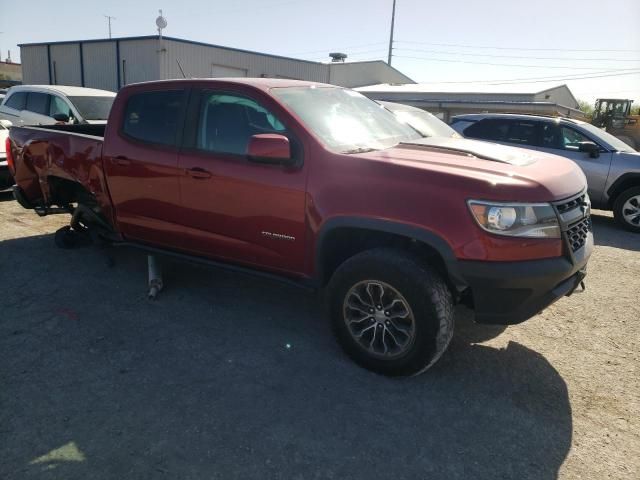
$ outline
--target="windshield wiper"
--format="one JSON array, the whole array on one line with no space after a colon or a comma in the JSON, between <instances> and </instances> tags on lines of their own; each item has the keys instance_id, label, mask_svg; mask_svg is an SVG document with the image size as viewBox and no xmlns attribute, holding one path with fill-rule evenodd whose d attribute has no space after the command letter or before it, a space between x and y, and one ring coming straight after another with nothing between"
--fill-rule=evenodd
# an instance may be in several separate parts
<instances>
[{"instance_id":1,"label":"windshield wiper","mask_svg":"<svg viewBox=\"0 0 640 480\"><path fill-rule=\"evenodd\" d=\"M370 147L362 147L353 149L349 150L343 151L340 153L347 154L352 154L365 153L373 151L377 151L378 149Z\"/></svg>"}]
</instances>

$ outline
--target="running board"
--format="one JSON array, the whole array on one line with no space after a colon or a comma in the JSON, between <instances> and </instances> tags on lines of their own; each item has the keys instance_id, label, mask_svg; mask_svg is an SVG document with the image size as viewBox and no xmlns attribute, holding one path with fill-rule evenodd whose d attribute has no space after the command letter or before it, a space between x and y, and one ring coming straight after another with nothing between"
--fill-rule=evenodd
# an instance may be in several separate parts
<instances>
[{"instance_id":1,"label":"running board","mask_svg":"<svg viewBox=\"0 0 640 480\"><path fill-rule=\"evenodd\" d=\"M149 246L144 244L124 241L110 243L114 247L128 247L138 249L145 251L149 254L154 254L163 255L180 259L191 263L204 265L250 276L262 278L282 283L309 291L317 291L318 285L311 279L305 278L295 279L275 274L238 265L221 262L205 258Z\"/></svg>"}]
</instances>

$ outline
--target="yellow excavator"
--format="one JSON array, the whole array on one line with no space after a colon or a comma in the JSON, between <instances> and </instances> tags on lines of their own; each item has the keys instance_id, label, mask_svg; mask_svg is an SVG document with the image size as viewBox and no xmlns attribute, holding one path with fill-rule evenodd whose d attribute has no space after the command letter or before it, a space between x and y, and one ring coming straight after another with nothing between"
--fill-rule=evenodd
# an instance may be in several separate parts
<instances>
[{"instance_id":1,"label":"yellow excavator","mask_svg":"<svg viewBox=\"0 0 640 480\"><path fill-rule=\"evenodd\" d=\"M591 123L596 126L604 129L609 133L615 136L636 150L640 149L640 115L631 115L631 107L634 100L626 99L597 99L595 105Z\"/></svg>"}]
</instances>

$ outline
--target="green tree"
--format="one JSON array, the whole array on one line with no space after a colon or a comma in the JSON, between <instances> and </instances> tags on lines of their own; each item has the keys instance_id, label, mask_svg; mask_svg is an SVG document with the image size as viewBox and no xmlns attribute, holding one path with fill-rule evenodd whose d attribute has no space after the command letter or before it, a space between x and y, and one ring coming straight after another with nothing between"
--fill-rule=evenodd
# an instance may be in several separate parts
<instances>
[{"instance_id":1,"label":"green tree","mask_svg":"<svg viewBox=\"0 0 640 480\"><path fill-rule=\"evenodd\" d=\"M583 112L584 112L586 116L591 117L593 113L593 108L594 110L593 104L584 100L579 99L577 100L579 107L579 109Z\"/></svg>"}]
</instances>

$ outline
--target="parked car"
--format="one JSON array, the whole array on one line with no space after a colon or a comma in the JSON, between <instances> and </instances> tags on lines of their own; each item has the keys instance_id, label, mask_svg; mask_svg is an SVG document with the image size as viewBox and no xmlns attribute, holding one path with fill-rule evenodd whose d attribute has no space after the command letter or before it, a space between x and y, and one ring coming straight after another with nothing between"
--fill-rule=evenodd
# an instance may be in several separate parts
<instances>
[{"instance_id":1,"label":"parked car","mask_svg":"<svg viewBox=\"0 0 640 480\"><path fill-rule=\"evenodd\" d=\"M551 153L571 159L578 164L586 175L589 187L588 191L594 208L612 210L618 224L630 231L640 234L640 153L612 135L590 124L573 119L511 114L474 114L454 116L450 125L466 137L479 139Z\"/></svg>"},{"instance_id":2,"label":"parked car","mask_svg":"<svg viewBox=\"0 0 640 480\"><path fill-rule=\"evenodd\" d=\"M15 125L46 125L60 123L84 124L99 123L106 123L112 105L116 94L109 91L71 86L49 85L21 85L10 88L0 107L0 119L8 119Z\"/></svg>"},{"instance_id":3,"label":"parked car","mask_svg":"<svg viewBox=\"0 0 640 480\"><path fill-rule=\"evenodd\" d=\"M453 334L453 306L460 301L474 308L477 322L505 324L524 322L561 297L568 295L582 282L593 245L585 176L573 162L547 154L459 138L423 137L373 101L354 91L329 85L282 79L194 79L133 84L120 89L106 125L73 125L11 128L8 160L15 175L14 195L20 204L42 215L71 212L73 230L90 229L94 238L181 256L314 288L326 288L328 307L340 345L357 363L377 372L392 375L417 374L429 368L445 352Z\"/></svg>"},{"instance_id":4,"label":"parked car","mask_svg":"<svg viewBox=\"0 0 640 480\"><path fill-rule=\"evenodd\" d=\"M12 126L10 121L4 120L0 120L0 191L4 190L13 185L13 178L8 167L6 155L6 148L9 132L8 127Z\"/></svg>"},{"instance_id":5,"label":"parked car","mask_svg":"<svg viewBox=\"0 0 640 480\"><path fill-rule=\"evenodd\" d=\"M420 133L423 137L440 137L461 138L461 136L451 127L431 113L416 107L392 102L382 101L376 101L381 105L390 111L402 122L407 124Z\"/></svg>"}]
</instances>

